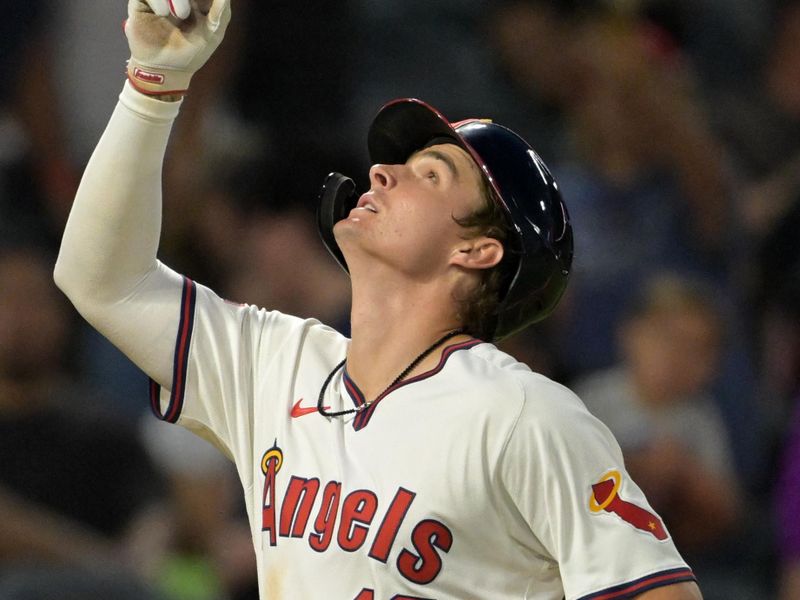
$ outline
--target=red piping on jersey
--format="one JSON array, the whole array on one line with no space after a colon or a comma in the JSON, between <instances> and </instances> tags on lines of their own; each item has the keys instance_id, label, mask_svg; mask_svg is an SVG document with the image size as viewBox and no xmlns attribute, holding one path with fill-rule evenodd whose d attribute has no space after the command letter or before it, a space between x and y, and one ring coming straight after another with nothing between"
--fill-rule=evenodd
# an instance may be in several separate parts
<instances>
[{"instance_id":1,"label":"red piping on jersey","mask_svg":"<svg viewBox=\"0 0 800 600\"><path fill-rule=\"evenodd\" d=\"M160 386L154 381L150 379L150 391L151 409L158 418L171 423L175 423L180 415L184 401L186 376L195 314L196 294L196 285L191 279L184 277L182 294L179 326L176 340L173 367L173 383L168 406L166 411L162 414L160 406Z\"/></svg>"},{"instance_id":2,"label":"red piping on jersey","mask_svg":"<svg viewBox=\"0 0 800 600\"><path fill-rule=\"evenodd\" d=\"M351 399L356 407L362 406L365 402L364 396L360 390L350 377L348 376L345 368L343 379L344 384L346 389L351 397Z\"/></svg>"},{"instance_id":3,"label":"red piping on jersey","mask_svg":"<svg viewBox=\"0 0 800 600\"><path fill-rule=\"evenodd\" d=\"M484 342L479 339L472 339L457 343L446 347L443 351L438 364L430 370L392 385L383 392L363 411L357 414L353 422L354 429L359 430L366 426L380 401L393 391L404 386L430 377L442 370L449 357L456 351L470 348ZM350 377L345 367L343 375L344 384L356 407L363 405L365 401L364 395Z\"/></svg>"},{"instance_id":4,"label":"red piping on jersey","mask_svg":"<svg viewBox=\"0 0 800 600\"><path fill-rule=\"evenodd\" d=\"M579 600L626 600L632 598L652 589L681 582L696 582L696 578L691 570L687 568L678 568L655 573L633 581L615 586L604 590L580 597Z\"/></svg>"}]
</instances>

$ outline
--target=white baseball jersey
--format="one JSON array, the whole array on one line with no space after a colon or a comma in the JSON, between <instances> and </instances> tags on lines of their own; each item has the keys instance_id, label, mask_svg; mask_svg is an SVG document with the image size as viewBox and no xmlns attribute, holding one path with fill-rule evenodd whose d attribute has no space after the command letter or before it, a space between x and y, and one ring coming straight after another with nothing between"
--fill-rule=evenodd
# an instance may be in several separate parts
<instances>
[{"instance_id":1,"label":"white baseball jersey","mask_svg":"<svg viewBox=\"0 0 800 600\"><path fill-rule=\"evenodd\" d=\"M540 600L629 598L656 586L694 579L661 522L625 471L619 447L605 426L591 416L570 391L528 369L489 344L476 341L447 345L437 368L396 384L360 414L328 419L314 409L324 380L346 355L349 340L320 323L224 302L209 290L184 279L156 260L161 218L161 163L179 103L162 102L143 96L126 84L115 112L85 172L66 227L55 278L84 316L155 380L172 383L169 391L152 386L154 410L168 421L178 422L212 441L235 461L244 489L257 557L262 600L519 599ZM365 404L356 384L340 371L332 381L322 403L333 411Z\"/></svg>"},{"instance_id":2,"label":"white baseball jersey","mask_svg":"<svg viewBox=\"0 0 800 600\"><path fill-rule=\"evenodd\" d=\"M628 598L657 586L694 579L659 519L625 471L619 447L606 427L589 414L577 396L486 343L476 340L448 345L435 369L394 385L361 413L327 419L316 410L317 399L326 377L346 355L348 339L318 322L225 302L203 287L185 279L171 391L152 386L154 409L163 419L182 424L212 441L235 461L243 484L256 551L261 599L355 600L446 599L539 600ZM365 404L357 385L343 369L334 376L322 402L332 412Z\"/></svg>"}]
</instances>

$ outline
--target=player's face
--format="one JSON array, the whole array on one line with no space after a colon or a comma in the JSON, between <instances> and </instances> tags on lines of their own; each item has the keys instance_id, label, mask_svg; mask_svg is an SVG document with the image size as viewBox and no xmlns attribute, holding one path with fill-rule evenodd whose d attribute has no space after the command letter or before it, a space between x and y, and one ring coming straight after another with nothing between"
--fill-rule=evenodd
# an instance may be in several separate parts
<instances>
[{"instance_id":1,"label":"player's face","mask_svg":"<svg viewBox=\"0 0 800 600\"><path fill-rule=\"evenodd\" d=\"M394 267L413 277L429 277L446 271L456 253L458 244L464 241L464 230L453 218L462 219L481 207L481 182L478 167L466 152L455 145L443 144L429 147L415 153L404 164L388 165L374 165L370 171L370 190L361 197L349 216L334 227L337 240L348 262L366 257L377 260Z\"/></svg>"}]
</instances>

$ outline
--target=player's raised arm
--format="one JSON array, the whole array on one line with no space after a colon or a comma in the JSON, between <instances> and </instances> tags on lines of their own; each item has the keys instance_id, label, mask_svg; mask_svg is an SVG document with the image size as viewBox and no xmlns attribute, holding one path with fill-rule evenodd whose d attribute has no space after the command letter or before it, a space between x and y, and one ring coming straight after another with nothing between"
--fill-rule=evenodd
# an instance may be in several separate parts
<instances>
[{"instance_id":1,"label":"player's raised arm","mask_svg":"<svg viewBox=\"0 0 800 600\"><path fill-rule=\"evenodd\" d=\"M191 78L219 45L230 17L229 0L129 0L125 31L131 51L127 81L114 113L86 169L65 230L55 272L56 282L87 320L162 385L171 385L171 362L181 286L180 278L156 260L161 223L161 176L163 159L171 127Z\"/></svg>"}]
</instances>

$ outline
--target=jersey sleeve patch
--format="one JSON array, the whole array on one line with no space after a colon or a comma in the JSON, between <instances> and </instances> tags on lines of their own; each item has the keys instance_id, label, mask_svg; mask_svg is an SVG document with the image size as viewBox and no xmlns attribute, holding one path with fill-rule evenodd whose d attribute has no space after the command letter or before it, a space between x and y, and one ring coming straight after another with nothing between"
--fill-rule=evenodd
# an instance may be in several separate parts
<instances>
[{"instance_id":1,"label":"jersey sleeve patch","mask_svg":"<svg viewBox=\"0 0 800 600\"><path fill-rule=\"evenodd\" d=\"M660 517L644 508L622 498L619 493L622 482L622 474L616 470L611 470L602 476L598 482L591 485L591 491L589 495L589 510L594 514L605 512L614 514L627 523L642 532L650 534L660 541L668 540L669 536L665 527Z\"/></svg>"},{"instance_id":2,"label":"jersey sleeve patch","mask_svg":"<svg viewBox=\"0 0 800 600\"><path fill-rule=\"evenodd\" d=\"M154 381L150 379L150 402L152 411L158 418L167 422L174 423L178 420L182 409L185 392L189 353L194 323L196 298L196 284L190 279L184 276L180 313L180 320L176 340L173 367L173 383L167 408L162 413L160 397L161 387Z\"/></svg>"},{"instance_id":3,"label":"jersey sleeve patch","mask_svg":"<svg viewBox=\"0 0 800 600\"><path fill-rule=\"evenodd\" d=\"M623 600L633 598L647 591L660 587L683 582L697 582L692 570L684 567L657 572L627 583L620 584L609 588L580 597L578 600Z\"/></svg>"}]
</instances>

